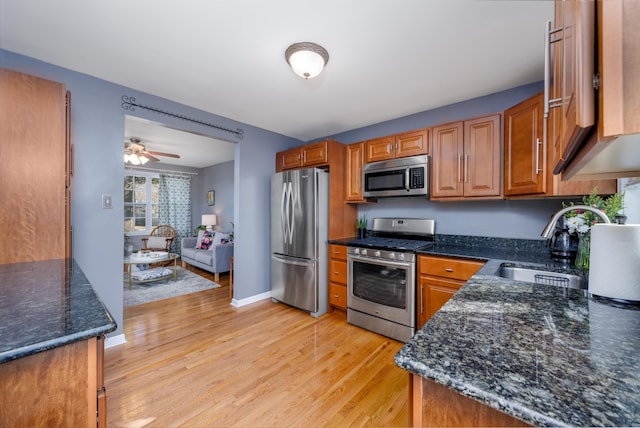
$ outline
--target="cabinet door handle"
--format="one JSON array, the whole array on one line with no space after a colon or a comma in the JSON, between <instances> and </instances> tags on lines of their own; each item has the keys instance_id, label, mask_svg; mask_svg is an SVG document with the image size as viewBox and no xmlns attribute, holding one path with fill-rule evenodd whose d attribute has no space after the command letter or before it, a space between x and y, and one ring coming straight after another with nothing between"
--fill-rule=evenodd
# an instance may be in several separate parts
<instances>
[{"instance_id":1,"label":"cabinet door handle","mask_svg":"<svg viewBox=\"0 0 640 428\"><path fill-rule=\"evenodd\" d=\"M556 33L563 31L563 27L551 29L551 21L546 21L545 25L544 40L544 90L543 113L544 119L548 118L550 109L562 106L562 97L558 98L550 99L550 54L551 56L550 49L551 43L555 43L561 39L551 40L551 36Z\"/></svg>"},{"instance_id":2,"label":"cabinet door handle","mask_svg":"<svg viewBox=\"0 0 640 428\"><path fill-rule=\"evenodd\" d=\"M542 144L542 141L538 138L536 138L536 146L535 148L536 152L535 159L535 163L536 175L537 175L542 171L540 167L540 148Z\"/></svg>"},{"instance_id":3,"label":"cabinet door handle","mask_svg":"<svg viewBox=\"0 0 640 428\"><path fill-rule=\"evenodd\" d=\"M469 160L468 162L469 157L468 154L465 154L465 161L464 168L465 178L464 182L466 183L468 182L468 178Z\"/></svg>"},{"instance_id":4,"label":"cabinet door handle","mask_svg":"<svg viewBox=\"0 0 640 428\"><path fill-rule=\"evenodd\" d=\"M461 155L459 156L458 157L458 182L462 182L462 160L463 156Z\"/></svg>"},{"instance_id":5,"label":"cabinet door handle","mask_svg":"<svg viewBox=\"0 0 640 428\"><path fill-rule=\"evenodd\" d=\"M424 301L423 297L424 287L421 283L420 288L420 295L419 299L420 303L420 313L423 314L424 314Z\"/></svg>"}]
</instances>

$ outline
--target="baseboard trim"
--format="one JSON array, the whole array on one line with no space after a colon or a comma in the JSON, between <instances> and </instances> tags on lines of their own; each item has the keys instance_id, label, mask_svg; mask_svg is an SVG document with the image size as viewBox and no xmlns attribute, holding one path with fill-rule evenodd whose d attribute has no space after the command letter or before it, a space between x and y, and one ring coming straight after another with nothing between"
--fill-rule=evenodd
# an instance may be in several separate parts
<instances>
[{"instance_id":1,"label":"baseboard trim","mask_svg":"<svg viewBox=\"0 0 640 428\"><path fill-rule=\"evenodd\" d=\"M267 299L271 298L271 294L270 291L268 292L262 293L257 295L251 296L247 298L241 299L239 300L235 298L232 299L231 304L232 306L236 307L240 307L245 306L258 301Z\"/></svg>"},{"instance_id":2,"label":"baseboard trim","mask_svg":"<svg viewBox=\"0 0 640 428\"><path fill-rule=\"evenodd\" d=\"M124 334L120 334L115 336L109 337L107 337L105 343L105 349L123 344L127 342Z\"/></svg>"}]
</instances>

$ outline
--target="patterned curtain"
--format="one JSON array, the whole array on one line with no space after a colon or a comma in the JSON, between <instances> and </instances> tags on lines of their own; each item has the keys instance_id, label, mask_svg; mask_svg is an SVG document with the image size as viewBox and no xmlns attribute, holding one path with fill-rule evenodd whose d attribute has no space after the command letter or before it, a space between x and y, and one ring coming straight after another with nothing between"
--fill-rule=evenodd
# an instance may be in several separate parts
<instances>
[{"instance_id":1,"label":"patterned curtain","mask_svg":"<svg viewBox=\"0 0 640 428\"><path fill-rule=\"evenodd\" d=\"M159 224L167 224L172 226L176 231L176 236L171 247L171 252L180 254L181 243L181 238L191 236L191 180L189 176L178 176L161 174L160 179L158 209Z\"/></svg>"}]
</instances>

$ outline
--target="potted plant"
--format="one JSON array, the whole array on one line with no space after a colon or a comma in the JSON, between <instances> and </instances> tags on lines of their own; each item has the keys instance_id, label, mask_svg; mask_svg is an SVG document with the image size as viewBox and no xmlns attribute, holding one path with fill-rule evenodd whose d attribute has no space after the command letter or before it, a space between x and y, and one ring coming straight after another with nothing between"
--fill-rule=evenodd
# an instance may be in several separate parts
<instances>
[{"instance_id":1,"label":"potted plant","mask_svg":"<svg viewBox=\"0 0 640 428\"><path fill-rule=\"evenodd\" d=\"M367 218L366 214L364 214L358 217L357 226L357 238L360 239L364 238L366 236Z\"/></svg>"},{"instance_id":2,"label":"potted plant","mask_svg":"<svg viewBox=\"0 0 640 428\"><path fill-rule=\"evenodd\" d=\"M593 225L600 222L599 217L588 211L576 209L565 214L566 222L570 233L575 233L578 237L578 249L575 263L577 267L587 269L589 268L590 252L590 230ZM592 191L589 196L583 196L582 200L582 204L601 210L609 219L613 223L617 221L616 217L625 217L618 215L624 207L624 193L620 194L616 193L605 199L597 194L597 186ZM573 202L568 205L563 203L563 207L574 206Z\"/></svg>"}]
</instances>

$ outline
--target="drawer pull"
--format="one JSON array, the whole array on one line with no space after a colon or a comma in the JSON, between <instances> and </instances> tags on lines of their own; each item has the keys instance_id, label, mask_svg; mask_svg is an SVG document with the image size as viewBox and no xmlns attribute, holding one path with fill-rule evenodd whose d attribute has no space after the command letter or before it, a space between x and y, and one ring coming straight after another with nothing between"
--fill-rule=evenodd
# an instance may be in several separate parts
<instances>
[{"instance_id":1,"label":"drawer pull","mask_svg":"<svg viewBox=\"0 0 640 428\"><path fill-rule=\"evenodd\" d=\"M445 268L445 271L448 272L453 272L453 268Z\"/></svg>"},{"instance_id":2,"label":"drawer pull","mask_svg":"<svg viewBox=\"0 0 640 428\"><path fill-rule=\"evenodd\" d=\"M338 271L333 272L334 275L338 275L341 273Z\"/></svg>"},{"instance_id":3,"label":"drawer pull","mask_svg":"<svg viewBox=\"0 0 640 428\"><path fill-rule=\"evenodd\" d=\"M340 295L338 294L334 294L334 298L336 298L336 299L340 297Z\"/></svg>"}]
</instances>

